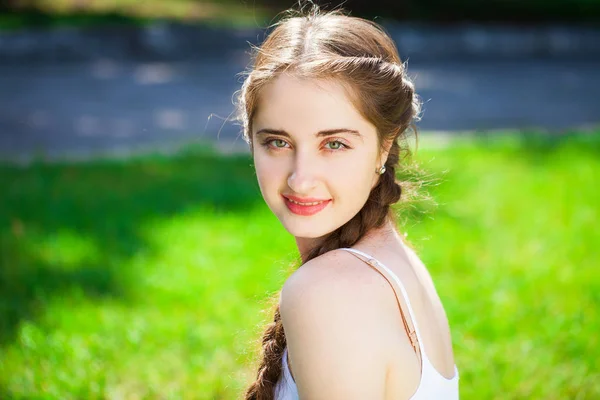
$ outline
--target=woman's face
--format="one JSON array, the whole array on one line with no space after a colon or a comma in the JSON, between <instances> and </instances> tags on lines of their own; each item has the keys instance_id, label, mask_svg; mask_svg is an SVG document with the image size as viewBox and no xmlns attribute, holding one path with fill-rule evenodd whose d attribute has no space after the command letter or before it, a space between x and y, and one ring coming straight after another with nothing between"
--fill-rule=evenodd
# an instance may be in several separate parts
<instances>
[{"instance_id":1,"label":"woman's face","mask_svg":"<svg viewBox=\"0 0 600 400\"><path fill-rule=\"evenodd\" d=\"M290 233L298 238L318 238L331 232L347 222L361 210L379 177L376 171L388 155L380 155L375 126L361 116L351 102L342 86L332 81L316 81L300 80L284 73L262 89L252 131L254 163L261 192L268 206Z\"/></svg>"}]
</instances>

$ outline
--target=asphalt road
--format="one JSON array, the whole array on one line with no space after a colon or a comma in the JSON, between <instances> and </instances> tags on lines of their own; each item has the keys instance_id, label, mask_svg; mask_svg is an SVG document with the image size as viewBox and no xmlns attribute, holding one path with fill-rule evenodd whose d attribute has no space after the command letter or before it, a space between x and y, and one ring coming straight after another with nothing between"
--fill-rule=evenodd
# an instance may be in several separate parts
<instances>
[{"instance_id":1,"label":"asphalt road","mask_svg":"<svg viewBox=\"0 0 600 400\"><path fill-rule=\"evenodd\" d=\"M44 153L48 158L59 158L67 156L88 157L96 154L126 152L142 148L166 148L193 140L213 140L225 149L233 143L241 144L240 127L227 119L234 110L231 97L241 84L240 73L248 63L247 56L241 52L192 62L144 64L140 63L119 63L107 60L83 64L0 65L0 158L21 159ZM424 112L419 127L422 131L455 132L469 130L532 128L559 132L572 127L600 126L600 62L596 61L479 61L442 60L438 62L409 61L408 70L424 103Z\"/></svg>"}]
</instances>

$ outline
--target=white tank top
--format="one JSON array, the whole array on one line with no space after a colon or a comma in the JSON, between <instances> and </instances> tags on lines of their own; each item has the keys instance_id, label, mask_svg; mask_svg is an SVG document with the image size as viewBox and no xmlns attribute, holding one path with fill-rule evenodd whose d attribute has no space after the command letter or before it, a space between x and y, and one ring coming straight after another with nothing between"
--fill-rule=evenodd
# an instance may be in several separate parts
<instances>
[{"instance_id":1,"label":"white tank top","mask_svg":"<svg viewBox=\"0 0 600 400\"><path fill-rule=\"evenodd\" d=\"M387 276L379 268L383 269L395 282L400 289L402 295L405 300L410 318L414 327L419 346L422 363L421 377L419 385L416 391L410 398L410 400L459 400L459 376L457 366L455 365L455 374L453 378L447 379L436 370L428 358L424 350L423 343L406 290L398 277L389 269L384 265L365 253L355 249L349 248L341 248L348 251L366 258L369 264L379 270L382 275ZM282 362L282 373L275 387L275 400L299 400L299 396L297 388L288 366L287 357L287 349L285 347ZM399 294L394 290L396 296Z\"/></svg>"}]
</instances>

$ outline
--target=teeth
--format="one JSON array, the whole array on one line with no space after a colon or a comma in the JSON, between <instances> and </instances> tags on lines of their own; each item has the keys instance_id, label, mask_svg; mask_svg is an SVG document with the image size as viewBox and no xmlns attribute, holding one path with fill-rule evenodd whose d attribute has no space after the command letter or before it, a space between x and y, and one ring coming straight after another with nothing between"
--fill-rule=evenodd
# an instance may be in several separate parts
<instances>
[{"instance_id":1,"label":"teeth","mask_svg":"<svg viewBox=\"0 0 600 400\"><path fill-rule=\"evenodd\" d=\"M323 201L319 202L303 203L297 202L293 200L288 198L289 201L296 204L304 206L309 206L316 205L322 203L322 202Z\"/></svg>"}]
</instances>

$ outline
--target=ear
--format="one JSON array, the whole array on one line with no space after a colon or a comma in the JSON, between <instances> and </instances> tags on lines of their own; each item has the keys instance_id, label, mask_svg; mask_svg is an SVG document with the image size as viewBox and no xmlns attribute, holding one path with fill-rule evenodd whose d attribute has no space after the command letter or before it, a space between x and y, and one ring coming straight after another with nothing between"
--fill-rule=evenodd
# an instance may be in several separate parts
<instances>
[{"instance_id":1,"label":"ear","mask_svg":"<svg viewBox=\"0 0 600 400\"><path fill-rule=\"evenodd\" d=\"M384 165L387 160L391 147L395 139L388 139L383 143L379 159L378 158L378 163L377 168L379 168L383 165Z\"/></svg>"},{"instance_id":2,"label":"ear","mask_svg":"<svg viewBox=\"0 0 600 400\"><path fill-rule=\"evenodd\" d=\"M391 147L395 139L387 140L382 144L384 145L380 149L380 154L377 160L377 164L374 168L376 172L383 165L384 165L387 160ZM380 177L378 173L373 174L373 179L371 189L373 189L379 180Z\"/></svg>"}]
</instances>

